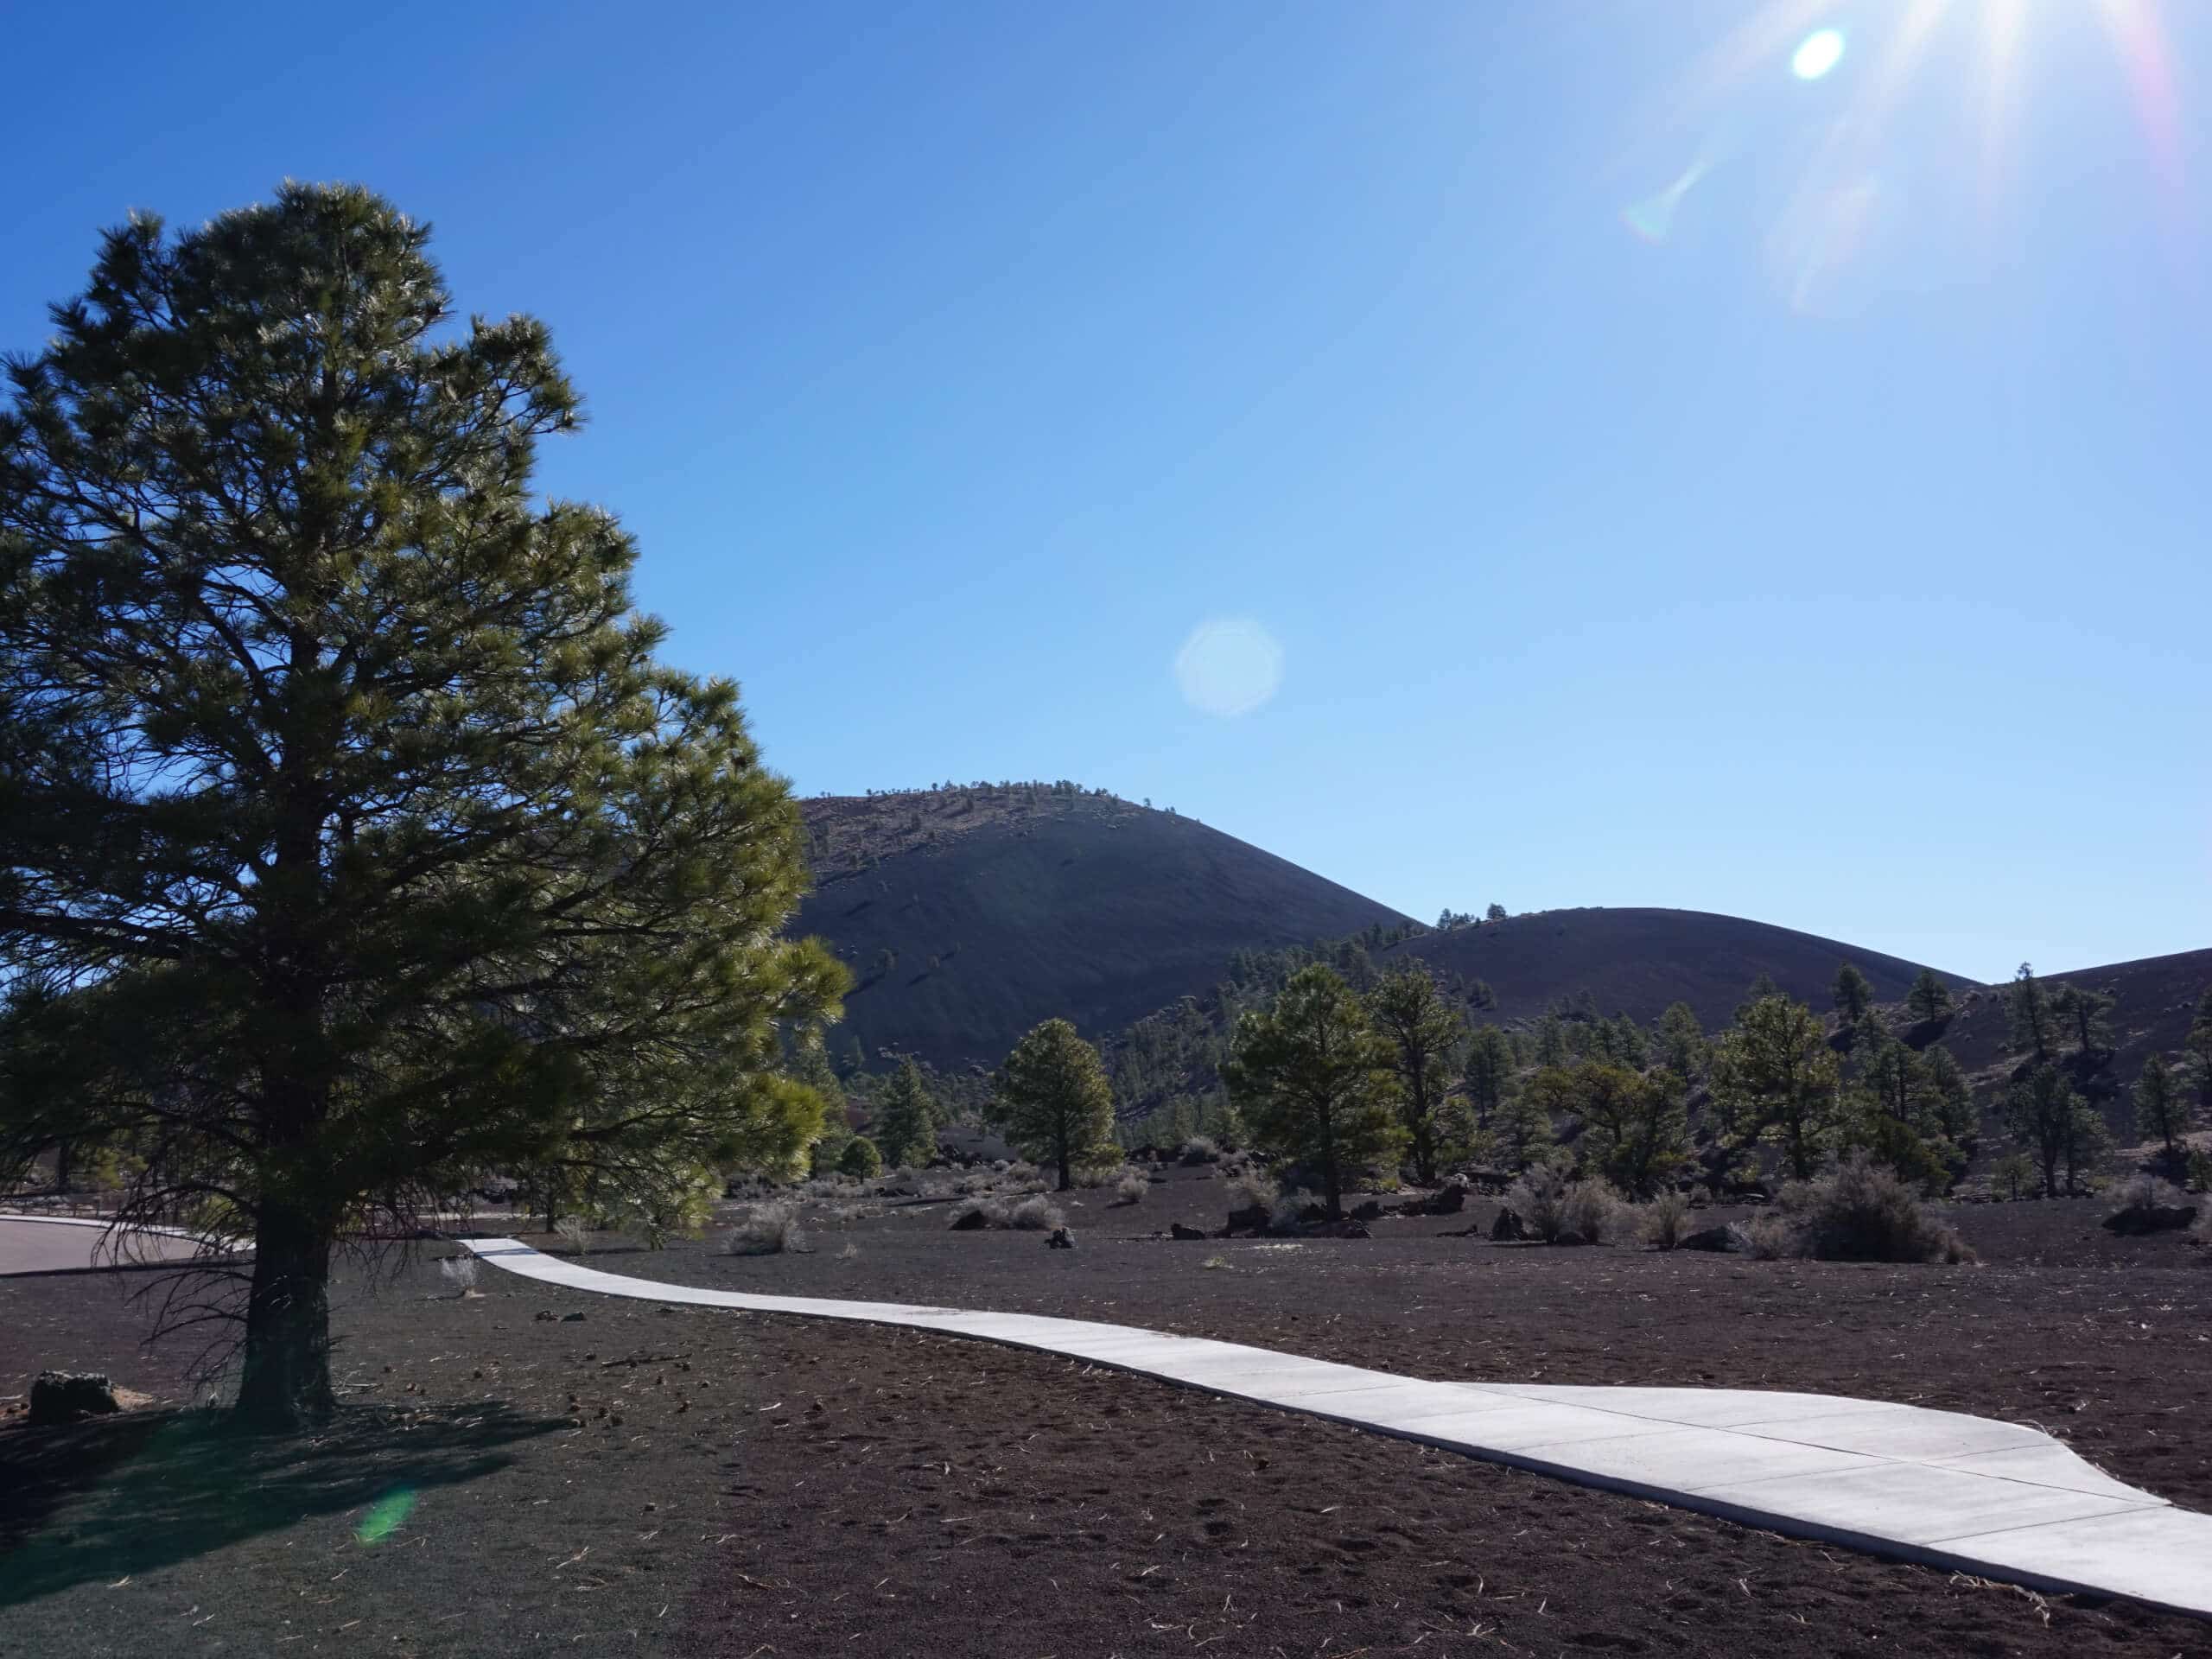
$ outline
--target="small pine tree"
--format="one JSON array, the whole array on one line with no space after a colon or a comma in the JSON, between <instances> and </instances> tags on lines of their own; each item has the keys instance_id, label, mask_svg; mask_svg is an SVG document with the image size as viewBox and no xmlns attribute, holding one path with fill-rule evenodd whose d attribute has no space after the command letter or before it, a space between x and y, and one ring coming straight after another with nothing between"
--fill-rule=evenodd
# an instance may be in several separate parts
<instances>
[{"instance_id":1,"label":"small pine tree","mask_svg":"<svg viewBox=\"0 0 2212 1659\"><path fill-rule=\"evenodd\" d=\"M2007 1095L2006 1109L2012 1133L2038 1163L2045 1197L2056 1197L2059 1190L2058 1170L2075 1137L2081 1101L2070 1084L2056 1066L2046 1063L2037 1066L2013 1084Z\"/></svg>"},{"instance_id":2,"label":"small pine tree","mask_svg":"<svg viewBox=\"0 0 2212 1659\"><path fill-rule=\"evenodd\" d=\"M2085 1058L2106 1052L2111 1046L2110 1015L2116 1003L2113 996L2068 983L2059 985L2053 1001L2056 1011L2064 1022L2079 1053Z\"/></svg>"},{"instance_id":3,"label":"small pine tree","mask_svg":"<svg viewBox=\"0 0 2212 1659\"><path fill-rule=\"evenodd\" d=\"M896 1167L928 1164L935 1155L938 1107L917 1065L911 1058L904 1061L886 1087L875 1110L874 1139L882 1158Z\"/></svg>"},{"instance_id":4,"label":"small pine tree","mask_svg":"<svg viewBox=\"0 0 2212 1659\"><path fill-rule=\"evenodd\" d=\"M1708 1052L1701 1027L1693 1008L1684 1001L1669 1005L1659 1019L1656 1037L1659 1063L1687 1079L1694 1079L1704 1072Z\"/></svg>"},{"instance_id":5,"label":"small pine tree","mask_svg":"<svg viewBox=\"0 0 2212 1659\"><path fill-rule=\"evenodd\" d=\"M1875 993L1872 983L1854 963L1845 961L1840 966L1833 983L1832 990L1834 1009L1847 1030L1854 1030L1866 1021L1873 1007Z\"/></svg>"},{"instance_id":6,"label":"small pine tree","mask_svg":"<svg viewBox=\"0 0 2212 1659\"><path fill-rule=\"evenodd\" d=\"M872 1179L880 1176L884 1166L883 1159L875 1144L865 1136L855 1135L847 1141L838 1155L836 1166L840 1173L859 1179Z\"/></svg>"},{"instance_id":7,"label":"small pine tree","mask_svg":"<svg viewBox=\"0 0 2212 1659\"><path fill-rule=\"evenodd\" d=\"M2028 963L2022 963L2006 995L2012 1047L2028 1052L2038 1067L2049 1061L2055 1041L2055 1020L2049 995Z\"/></svg>"},{"instance_id":8,"label":"small pine tree","mask_svg":"<svg viewBox=\"0 0 2212 1659\"><path fill-rule=\"evenodd\" d=\"M2202 1108L2212 1111L2212 987L2207 987L2201 996L2190 1027L2184 1039L2184 1048L2190 1060Z\"/></svg>"},{"instance_id":9,"label":"small pine tree","mask_svg":"<svg viewBox=\"0 0 2212 1659\"><path fill-rule=\"evenodd\" d=\"M2145 1139L2162 1142L2164 1160L2171 1170L2181 1165L2179 1144L2189 1130L2190 1112L2164 1057L2154 1053L2146 1058L2133 1092L2138 1132Z\"/></svg>"},{"instance_id":10,"label":"small pine tree","mask_svg":"<svg viewBox=\"0 0 2212 1659\"><path fill-rule=\"evenodd\" d=\"M1497 1026L1484 1025L1477 1028L1468 1044L1462 1077L1462 1088L1477 1128L1487 1130L1499 1110L1510 1087L1515 1061L1510 1041Z\"/></svg>"},{"instance_id":11,"label":"small pine tree","mask_svg":"<svg viewBox=\"0 0 2212 1659\"><path fill-rule=\"evenodd\" d=\"M1932 1024L1945 1018L1952 1011L1952 1000L1948 988L1932 969L1922 968L1906 995L1908 1009L1916 1021L1924 1025Z\"/></svg>"},{"instance_id":12,"label":"small pine tree","mask_svg":"<svg viewBox=\"0 0 2212 1659\"><path fill-rule=\"evenodd\" d=\"M1114 1151L1112 1095L1096 1048L1081 1039L1071 1022L1056 1019L1042 1022L1024 1036L1008 1056L995 1079L994 1115L1009 1141L1027 1156L1057 1169L1058 1191L1071 1189L1074 1169L1099 1163Z\"/></svg>"}]
</instances>

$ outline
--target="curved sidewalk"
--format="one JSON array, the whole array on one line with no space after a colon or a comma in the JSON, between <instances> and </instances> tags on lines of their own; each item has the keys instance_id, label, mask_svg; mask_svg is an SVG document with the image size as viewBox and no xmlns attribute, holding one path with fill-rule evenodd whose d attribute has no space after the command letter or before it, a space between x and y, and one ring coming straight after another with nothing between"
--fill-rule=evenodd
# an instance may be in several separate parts
<instances>
[{"instance_id":1,"label":"curved sidewalk","mask_svg":"<svg viewBox=\"0 0 2212 1659\"><path fill-rule=\"evenodd\" d=\"M1038 1351L1319 1416L1469 1455L1768 1529L2050 1591L2126 1596L2169 1610L2212 1617L2212 1516L2183 1510L2107 1476L2039 1430L1964 1414L1829 1395L1740 1390L1449 1383L1421 1381L1239 1344L1062 1318L750 1294L682 1286L609 1274L544 1255L512 1239L457 1240L493 1266L553 1285L658 1302L815 1316L962 1335Z\"/></svg>"}]
</instances>

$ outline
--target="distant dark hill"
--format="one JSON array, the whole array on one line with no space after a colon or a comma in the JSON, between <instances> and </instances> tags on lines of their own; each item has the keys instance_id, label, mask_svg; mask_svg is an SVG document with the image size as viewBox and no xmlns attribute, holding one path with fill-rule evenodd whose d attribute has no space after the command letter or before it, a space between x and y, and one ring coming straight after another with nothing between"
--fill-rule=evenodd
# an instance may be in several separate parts
<instances>
[{"instance_id":1,"label":"distant dark hill","mask_svg":"<svg viewBox=\"0 0 2212 1659\"><path fill-rule=\"evenodd\" d=\"M1784 991L1826 1012L1837 967L1848 958L1873 982L1878 1001L1901 1000L1920 966L1847 944L1751 920L1700 912L1645 908L1580 908L1535 912L1409 939L1376 957L1378 968L1409 955L1427 962L1440 975L1487 982L1497 999L1494 1018L1507 1020L1540 1016L1556 1003L1588 989L1606 1018L1622 1012L1647 1023L1676 1001L1688 1002L1708 1032L1726 1025L1756 976L1765 972ZM1955 988L1974 983L1958 976L1940 975Z\"/></svg>"},{"instance_id":2,"label":"distant dark hill","mask_svg":"<svg viewBox=\"0 0 2212 1659\"><path fill-rule=\"evenodd\" d=\"M999 1062L1025 1031L1045 1018L1066 1017L1093 1039L1218 981L1234 953L1335 938L1407 920L1387 907L1198 822L1065 785L1014 785L805 801L819 887L803 907L792 931L822 936L851 967L857 981L832 1049L857 1039L872 1067L887 1052L912 1054L942 1067ZM884 951L895 953L895 966L879 971Z\"/></svg>"},{"instance_id":3,"label":"distant dark hill","mask_svg":"<svg viewBox=\"0 0 2212 1659\"><path fill-rule=\"evenodd\" d=\"M2095 1065L2071 1065L2076 1085L2103 1105L2120 1145L2133 1145L2136 1139L2126 1089L2137 1079L2145 1057L2156 1051L2173 1058L2181 1047L2199 996L2212 982L2212 949L2044 975L2045 985L2055 995L2063 983L2113 995L2116 1003L2110 1019L2114 1047L2107 1053L2092 1057ZM1992 1089L2001 1086L2024 1058L2012 1050L2005 987L1995 985L1966 1000L1942 1033L1942 1041ZM2070 1036L2061 1045L2063 1051L2075 1047Z\"/></svg>"}]
</instances>

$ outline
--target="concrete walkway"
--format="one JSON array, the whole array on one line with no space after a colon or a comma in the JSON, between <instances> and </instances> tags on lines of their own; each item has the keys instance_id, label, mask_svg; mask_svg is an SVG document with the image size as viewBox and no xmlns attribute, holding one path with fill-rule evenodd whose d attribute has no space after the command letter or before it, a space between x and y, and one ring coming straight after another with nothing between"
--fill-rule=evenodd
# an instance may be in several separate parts
<instances>
[{"instance_id":1,"label":"concrete walkway","mask_svg":"<svg viewBox=\"0 0 2212 1659\"><path fill-rule=\"evenodd\" d=\"M104 1218L0 1214L0 1275L90 1269L188 1260L202 1254L200 1239L185 1230L163 1228L134 1230L111 1240L111 1222Z\"/></svg>"},{"instance_id":2,"label":"concrete walkway","mask_svg":"<svg viewBox=\"0 0 2212 1659\"><path fill-rule=\"evenodd\" d=\"M678 1286L601 1272L506 1239L460 1240L481 1258L517 1274L571 1288L654 1301L828 1318L967 1336L1080 1360L1295 1411L1777 1531L2047 1590L2123 1595L2170 1610L2212 1618L2212 1516L2183 1510L2107 1476L2040 1430L1968 1415L1830 1395L1739 1390L1431 1382L1239 1344L1061 1318L749 1294Z\"/></svg>"}]
</instances>

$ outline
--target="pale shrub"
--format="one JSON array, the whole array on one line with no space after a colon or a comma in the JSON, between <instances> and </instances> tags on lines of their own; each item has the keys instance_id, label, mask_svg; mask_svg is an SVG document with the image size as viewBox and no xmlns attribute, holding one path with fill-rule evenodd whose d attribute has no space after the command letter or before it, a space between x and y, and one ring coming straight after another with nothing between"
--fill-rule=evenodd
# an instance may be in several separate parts
<instances>
[{"instance_id":1,"label":"pale shrub","mask_svg":"<svg viewBox=\"0 0 2212 1659\"><path fill-rule=\"evenodd\" d=\"M788 1203L772 1203L755 1205L741 1215L725 1242L726 1253L741 1255L800 1252L807 1249L797 1205Z\"/></svg>"},{"instance_id":2,"label":"pale shrub","mask_svg":"<svg viewBox=\"0 0 2212 1659\"><path fill-rule=\"evenodd\" d=\"M1639 1230L1645 1242L1662 1250L1673 1250L1689 1230L1692 1213L1690 1198L1677 1191L1662 1192L1641 1208L1638 1216Z\"/></svg>"},{"instance_id":3,"label":"pale shrub","mask_svg":"<svg viewBox=\"0 0 2212 1659\"><path fill-rule=\"evenodd\" d=\"M555 1235L568 1244L574 1254L582 1255L588 1251L589 1238L589 1229L581 1217L569 1216L560 1217L554 1228Z\"/></svg>"},{"instance_id":4,"label":"pale shrub","mask_svg":"<svg viewBox=\"0 0 2212 1659\"><path fill-rule=\"evenodd\" d=\"M1008 1223L1014 1229L1027 1230L1054 1230L1065 1225L1066 1217L1059 1208L1040 1194L1027 1198L1013 1209Z\"/></svg>"},{"instance_id":5,"label":"pale shrub","mask_svg":"<svg viewBox=\"0 0 2212 1659\"><path fill-rule=\"evenodd\" d=\"M1572 1236L1592 1245L1611 1242L1621 1234L1630 1211L1611 1185L1601 1179L1570 1180L1559 1168L1539 1166L1529 1169L1509 1192L1506 1205L1521 1216L1533 1238L1549 1244Z\"/></svg>"},{"instance_id":6,"label":"pale shrub","mask_svg":"<svg viewBox=\"0 0 2212 1659\"><path fill-rule=\"evenodd\" d=\"M1976 1261L1973 1252L1924 1204L1916 1190L1900 1180L1893 1172L1857 1155L1817 1181L1786 1187L1782 1200L1783 1218L1797 1232L1798 1253L1819 1259L1898 1262L1940 1262L1955 1263Z\"/></svg>"},{"instance_id":7,"label":"pale shrub","mask_svg":"<svg viewBox=\"0 0 2212 1659\"><path fill-rule=\"evenodd\" d=\"M477 1282L479 1270L477 1259L473 1254L464 1253L440 1260L439 1266L442 1279L459 1294L465 1294L474 1287Z\"/></svg>"},{"instance_id":8,"label":"pale shrub","mask_svg":"<svg viewBox=\"0 0 2212 1659\"><path fill-rule=\"evenodd\" d=\"M1122 1205L1131 1205L1139 1202L1146 1196L1150 1181L1144 1176L1133 1171L1123 1174L1115 1185L1116 1201Z\"/></svg>"}]
</instances>

